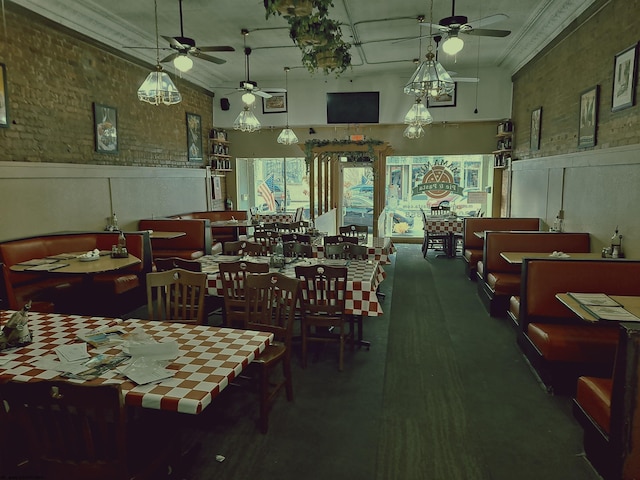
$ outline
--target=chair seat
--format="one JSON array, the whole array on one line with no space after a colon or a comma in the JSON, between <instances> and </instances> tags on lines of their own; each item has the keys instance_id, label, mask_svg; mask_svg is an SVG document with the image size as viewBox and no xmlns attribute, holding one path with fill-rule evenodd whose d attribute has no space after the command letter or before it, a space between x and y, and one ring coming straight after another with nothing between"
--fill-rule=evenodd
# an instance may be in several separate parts
<instances>
[{"instance_id":1,"label":"chair seat","mask_svg":"<svg viewBox=\"0 0 640 480\"><path fill-rule=\"evenodd\" d=\"M252 363L264 363L269 364L280 359L286 352L286 345L281 342L274 341L266 347L264 351L257 356Z\"/></svg>"}]
</instances>

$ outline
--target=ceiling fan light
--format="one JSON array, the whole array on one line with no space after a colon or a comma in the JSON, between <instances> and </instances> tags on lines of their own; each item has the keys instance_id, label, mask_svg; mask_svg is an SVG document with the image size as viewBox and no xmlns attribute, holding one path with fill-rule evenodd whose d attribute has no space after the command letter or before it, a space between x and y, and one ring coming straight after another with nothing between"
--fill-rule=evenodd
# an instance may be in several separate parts
<instances>
[{"instance_id":1,"label":"ceiling fan light","mask_svg":"<svg viewBox=\"0 0 640 480\"><path fill-rule=\"evenodd\" d=\"M247 92L243 94L241 98L245 105L249 106L253 105L256 99L255 95L251 92Z\"/></svg>"},{"instance_id":2,"label":"ceiling fan light","mask_svg":"<svg viewBox=\"0 0 640 480\"><path fill-rule=\"evenodd\" d=\"M137 91L139 100L155 105L163 104L166 105L171 105L179 103L183 98L168 74L162 70L161 66L157 64L156 71L150 73Z\"/></svg>"},{"instance_id":3,"label":"ceiling fan light","mask_svg":"<svg viewBox=\"0 0 640 480\"><path fill-rule=\"evenodd\" d=\"M187 72L191 69L193 65L193 61L186 55L178 55L173 61L174 66L181 72Z\"/></svg>"},{"instance_id":4,"label":"ceiling fan light","mask_svg":"<svg viewBox=\"0 0 640 480\"><path fill-rule=\"evenodd\" d=\"M464 45L464 41L457 36L449 36L446 41L442 44L442 48L444 52L450 55L455 55L463 49Z\"/></svg>"},{"instance_id":5,"label":"ceiling fan light","mask_svg":"<svg viewBox=\"0 0 640 480\"><path fill-rule=\"evenodd\" d=\"M233 127L235 130L239 130L243 132L251 133L260 130L261 124L250 109L249 106L245 105L242 110L239 114L234 122Z\"/></svg>"},{"instance_id":6,"label":"ceiling fan light","mask_svg":"<svg viewBox=\"0 0 640 480\"><path fill-rule=\"evenodd\" d=\"M295 133L288 126L282 130L277 139L277 142L281 144L288 145L297 144L299 140Z\"/></svg>"}]
</instances>

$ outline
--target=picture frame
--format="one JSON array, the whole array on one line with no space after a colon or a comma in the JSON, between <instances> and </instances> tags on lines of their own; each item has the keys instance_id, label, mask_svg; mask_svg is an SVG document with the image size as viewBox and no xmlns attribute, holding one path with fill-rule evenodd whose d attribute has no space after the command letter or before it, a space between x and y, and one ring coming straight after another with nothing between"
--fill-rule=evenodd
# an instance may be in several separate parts
<instances>
[{"instance_id":1,"label":"picture frame","mask_svg":"<svg viewBox=\"0 0 640 480\"><path fill-rule=\"evenodd\" d=\"M614 64L612 98L612 106L611 111L614 112L628 108L635 104L635 87L637 79L637 58L638 42L615 55Z\"/></svg>"},{"instance_id":2,"label":"picture frame","mask_svg":"<svg viewBox=\"0 0 640 480\"><path fill-rule=\"evenodd\" d=\"M7 86L6 65L0 62L0 128L9 128L9 114L8 99Z\"/></svg>"},{"instance_id":3,"label":"picture frame","mask_svg":"<svg viewBox=\"0 0 640 480\"><path fill-rule=\"evenodd\" d=\"M457 82L454 82L454 91L450 94L444 94L437 97L429 97L427 104L427 108L451 107L455 107L457 100Z\"/></svg>"},{"instance_id":4,"label":"picture frame","mask_svg":"<svg viewBox=\"0 0 640 480\"><path fill-rule=\"evenodd\" d=\"M591 147L596 146L596 136L598 113L599 91L599 86L597 85L584 91L580 95L579 119L578 124L578 148Z\"/></svg>"},{"instance_id":5,"label":"picture frame","mask_svg":"<svg viewBox=\"0 0 640 480\"><path fill-rule=\"evenodd\" d=\"M202 126L201 116L197 114L187 112L186 115L187 141L187 157L189 162L203 162L203 157Z\"/></svg>"},{"instance_id":6,"label":"picture frame","mask_svg":"<svg viewBox=\"0 0 640 480\"><path fill-rule=\"evenodd\" d=\"M118 154L117 108L93 102L94 120L95 146L95 151L99 153L114 154Z\"/></svg>"},{"instance_id":7,"label":"picture frame","mask_svg":"<svg viewBox=\"0 0 640 480\"><path fill-rule=\"evenodd\" d=\"M287 96L287 92L281 93L270 93L271 97L267 98L262 97L262 102L263 114L278 113L286 113L288 105Z\"/></svg>"},{"instance_id":8,"label":"picture frame","mask_svg":"<svg viewBox=\"0 0 640 480\"><path fill-rule=\"evenodd\" d=\"M531 118L530 143L530 147L532 151L536 151L540 149L540 138L541 126L542 106L532 109Z\"/></svg>"}]
</instances>

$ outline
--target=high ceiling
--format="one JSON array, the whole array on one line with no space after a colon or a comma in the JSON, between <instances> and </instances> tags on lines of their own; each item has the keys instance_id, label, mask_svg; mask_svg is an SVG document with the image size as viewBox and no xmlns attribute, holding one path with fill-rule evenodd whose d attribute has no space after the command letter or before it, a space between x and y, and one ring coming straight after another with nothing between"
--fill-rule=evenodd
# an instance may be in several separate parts
<instances>
[{"instance_id":1,"label":"high ceiling","mask_svg":"<svg viewBox=\"0 0 640 480\"><path fill-rule=\"evenodd\" d=\"M193 38L198 46L233 46L235 52L214 52L210 54L227 61L222 65L195 58L192 70L182 76L212 92L222 86L235 86L247 76L243 42L253 50L250 59L250 77L262 86L282 87L284 82L284 66L291 67L290 80L306 79L311 74L301 65L301 52L289 38L287 21L281 17L265 18L264 0L182 0L184 36ZM356 77L393 71L408 79L415 68L414 59L425 54L430 39L417 40L417 36L430 34L430 17L436 25L439 20L452 15L452 0L433 0L432 15L430 0L334 0L329 17L342 23L343 38L353 44L351 51L353 68L346 71L343 76ZM496 67L514 73L591 4L595 0L457 0L454 14L468 17L469 22L498 14L497 21L480 27L512 31L508 37L500 38L461 35L466 44L455 58L440 53L439 59L447 69L468 77L474 75L478 68ZM152 64L156 64L154 6L154 0L8 0L40 14L71 29L93 38L117 50ZM172 37L181 35L179 0L157 0L159 34ZM177 72L171 63L166 63L164 68L171 73ZM417 19L420 14L426 17L425 25L419 26ZM173 50L160 50L160 59L170 54ZM168 48L168 42L160 37L160 48ZM250 32L246 39L241 33L242 28Z\"/></svg>"}]
</instances>

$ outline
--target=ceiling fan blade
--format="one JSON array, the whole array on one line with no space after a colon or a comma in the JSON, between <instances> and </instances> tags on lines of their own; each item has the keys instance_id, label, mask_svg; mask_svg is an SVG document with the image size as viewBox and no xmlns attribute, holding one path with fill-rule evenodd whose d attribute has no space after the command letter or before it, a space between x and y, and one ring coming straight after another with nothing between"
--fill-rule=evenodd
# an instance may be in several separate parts
<instances>
[{"instance_id":1,"label":"ceiling fan blade","mask_svg":"<svg viewBox=\"0 0 640 480\"><path fill-rule=\"evenodd\" d=\"M272 95L266 92L259 90L252 90L251 93L252 93L263 98L271 98L272 96Z\"/></svg>"},{"instance_id":2,"label":"ceiling fan blade","mask_svg":"<svg viewBox=\"0 0 640 480\"><path fill-rule=\"evenodd\" d=\"M214 63L218 64L222 64L226 63L226 60L206 54L200 53L198 49L195 49L197 50L191 52L192 55L197 58Z\"/></svg>"},{"instance_id":3,"label":"ceiling fan blade","mask_svg":"<svg viewBox=\"0 0 640 480\"><path fill-rule=\"evenodd\" d=\"M284 88L263 88L263 91L267 93L285 93L288 91Z\"/></svg>"},{"instance_id":4,"label":"ceiling fan blade","mask_svg":"<svg viewBox=\"0 0 640 480\"><path fill-rule=\"evenodd\" d=\"M181 50L187 49L191 46L187 45L184 45L178 41L174 37L164 36L163 34L162 38L169 42L172 47L176 49Z\"/></svg>"},{"instance_id":5,"label":"ceiling fan blade","mask_svg":"<svg viewBox=\"0 0 640 480\"><path fill-rule=\"evenodd\" d=\"M163 63L170 62L182 54L175 52L177 53L172 53L170 54L166 57L164 59L160 60L160 63Z\"/></svg>"},{"instance_id":6,"label":"ceiling fan blade","mask_svg":"<svg viewBox=\"0 0 640 480\"><path fill-rule=\"evenodd\" d=\"M475 28L485 27L485 26L509 19L509 16L505 14L496 14L488 16L482 18L467 22Z\"/></svg>"},{"instance_id":7,"label":"ceiling fan blade","mask_svg":"<svg viewBox=\"0 0 640 480\"><path fill-rule=\"evenodd\" d=\"M453 81L455 82L466 83L477 83L481 80L480 79L476 77L458 77L452 76Z\"/></svg>"},{"instance_id":8,"label":"ceiling fan blade","mask_svg":"<svg viewBox=\"0 0 640 480\"><path fill-rule=\"evenodd\" d=\"M505 37L510 35L511 31L507 30L483 29L474 29L476 28L470 30L462 32L469 35L496 37Z\"/></svg>"},{"instance_id":9,"label":"ceiling fan blade","mask_svg":"<svg viewBox=\"0 0 640 480\"><path fill-rule=\"evenodd\" d=\"M232 47L230 46L206 46L202 47L198 47L199 50L203 52L232 52L236 50Z\"/></svg>"}]
</instances>

